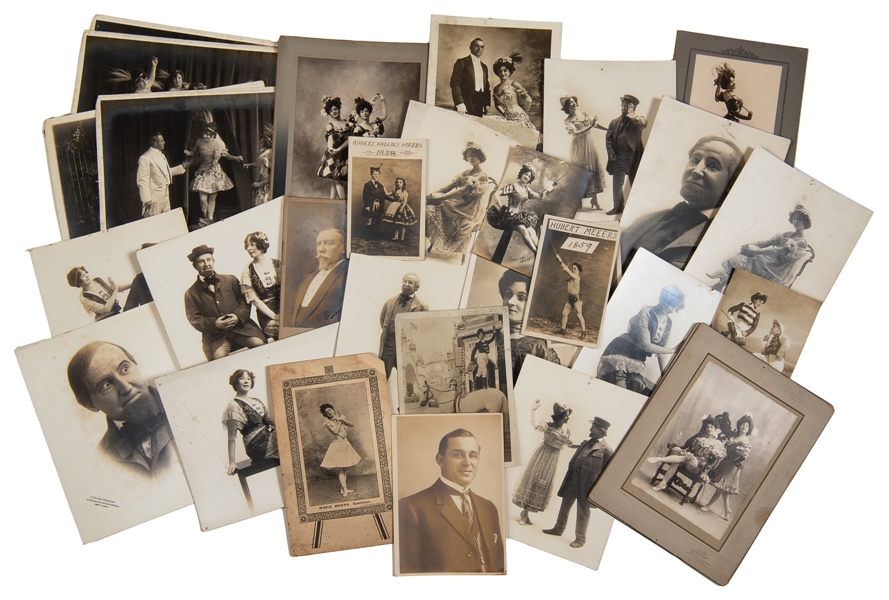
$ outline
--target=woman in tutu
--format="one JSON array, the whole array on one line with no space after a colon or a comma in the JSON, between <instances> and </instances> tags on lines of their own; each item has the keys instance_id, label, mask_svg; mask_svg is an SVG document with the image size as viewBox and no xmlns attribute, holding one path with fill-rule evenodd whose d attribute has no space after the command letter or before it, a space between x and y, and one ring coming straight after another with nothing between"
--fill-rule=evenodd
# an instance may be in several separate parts
<instances>
[{"instance_id":1,"label":"woman in tutu","mask_svg":"<svg viewBox=\"0 0 889 600\"><path fill-rule=\"evenodd\" d=\"M348 140L351 134L354 123L342 119L342 100L338 97L332 97L325 95L322 99L323 108L322 113L327 119L325 137L327 146L317 173L319 177L330 179L333 183L330 193L330 199L345 199L345 186L348 176Z\"/></svg>"},{"instance_id":2,"label":"woman in tutu","mask_svg":"<svg viewBox=\"0 0 889 600\"><path fill-rule=\"evenodd\" d=\"M236 392L235 398L227 404L222 417L222 423L228 434L228 453L229 465L226 473L233 476L237 470L235 459L237 434L240 430L246 453L253 463L271 458L278 459L277 437L274 423L265 406L260 400L247 396L255 384L255 375L246 369L238 369L229 377L229 383Z\"/></svg>"},{"instance_id":3,"label":"woman in tutu","mask_svg":"<svg viewBox=\"0 0 889 600\"><path fill-rule=\"evenodd\" d=\"M592 174L583 197L589 197L591 201L591 208L595 210L602 210L597 201L597 195L603 192L605 185L605 174L599 160L592 136L592 129L608 130L597 123L598 117L594 116L591 118L578 108L577 96L565 96L560 99L562 110L568 115L564 120L567 132L572 136L571 159L572 163L590 171Z\"/></svg>"},{"instance_id":4,"label":"woman in tutu","mask_svg":"<svg viewBox=\"0 0 889 600\"><path fill-rule=\"evenodd\" d=\"M525 205L529 199L543 200L552 187L545 188L539 193L531 189L531 184L537 177L537 170L530 164L523 164L519 171L517 182L505 185L500 194L507 197L507 204L490 205L487 210L487 221L493 227L500 230L514 230L518 232L530 250L536 254L539 242L536 228L539 221L538 215L534 211L524 210ZM554 187L554 182L549 185Z\"/></svg>"},{"instance_id":5,"label":"woman in tutu","mask_svg":"<svg viewBox=\"0 0 889 600\"><path fill-rule=\"evenodd\" d=\"M395 179L395 189L389 198L391 202L384 215L382 220L392 224L395 232L392 241L404 241L405 237L406 227L417 224L417 220L414 212L408 204L408 194L405 188L406 184L405 180L400 177Z\"/></svg>"},{"instance_id":6,"label":"woman in tutu","mask_svg":"<svg viewBox=\"0 0 889 600\"><path fill-rule=\"evenodd\" d=\"M554 403L551 421L537 424L534 412L540 407L541 401L536 399L531 409L531 422L534 429L543 433L543 442L535 451L527 463L513 494L512 502L522 508L519 521L520 525L531 525L528 512L541 512L547 508L552 492L554 477L561 450L567 445L571 445L570 431L566 425L572 410L561 403Z\"/></svg>"},{"instance_id":7,"label":"woman in tutu","mask_svg":"<svg viewBox=\"0 0 889 600\"><path fill-rule=\"evenodd\" d=\"M332 405L323 403L320 407L321 414L328 420L323 424L335 438L330 445L321 464L321 468L336 470L341 488L341 495L348 496L353 490L348 489L345 469L353 466L360 462L361 458L349 442L346 427L353 427L353 423L348 420L336 411Z\"/></svg>"},{"instance_id":8,"label":"woman in tutu","mask_svg":"<svg viewBox=\"0 0 889 600\"><path fill-rule=\"evenodd\" d=\"M218 136L218 125L214 122L209 122L204 128L202 137L196 141L191 151L185 153L198 163L191 189L199 193L202 216L199 223L203 226L211 224L214 219L216 197L219 192L231 189L235 186L230 178L226 175L219 164L219 160L223 157L240 163L244 162L241 156L230 155L225 144Z\"/></svg>"},{"instance_id":9,"label":"woman in tutu","mask_svg":"<svg viewBox=\"0 0 889 600\"><path fill-rule=\"evenodd\" d=\"M710 483L717 489L706 505L702 506L701 510L709 513L711 505L721 497L723 498L724 514L723 519L726 521L731 511L729 496L739 495L739 480L744 461L749 458L752 448L749 438L753 431L753 423L751 414L746 414L737 421L736 428L731 437L725 441L726 456L713 471L710 477Z\"/></svg>"},{"instance_id":10,"label":"woman in tutu","mask_svg":"<svg viewBox=\"0 0 889 600\"><path fill-rule=\"evenodd\" d=\"M242 290L247 301L255 307L260 327L266 336L274 340L278 339L279 327L281 263L278 259L268 257L266 253L270 245L267 235L258 231L247 235L244 241L245 250L252 259L246 266L242 272L240 281Z\"/></svg>"}]
</instances>

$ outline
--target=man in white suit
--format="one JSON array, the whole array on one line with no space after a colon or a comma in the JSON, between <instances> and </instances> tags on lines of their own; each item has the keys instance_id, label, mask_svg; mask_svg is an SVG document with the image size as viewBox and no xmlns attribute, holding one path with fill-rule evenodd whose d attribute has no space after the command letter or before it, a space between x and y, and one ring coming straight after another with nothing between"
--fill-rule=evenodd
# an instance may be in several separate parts
<instances>
[{"instance_id":1,"label":"man in white suit","mask_svg":"<svg viewBox=\"0 0 889 600\"><path fill-rule=\"evenodd\" d=\"M159 133L155 133L149 139L149 149L138 160L137 183L142 204L142 218L170 211L169 188L173 176L185 173L185 167L181 164L171 169L163 152L165 145L164 137Z\"/></svg>"}]
</instances>

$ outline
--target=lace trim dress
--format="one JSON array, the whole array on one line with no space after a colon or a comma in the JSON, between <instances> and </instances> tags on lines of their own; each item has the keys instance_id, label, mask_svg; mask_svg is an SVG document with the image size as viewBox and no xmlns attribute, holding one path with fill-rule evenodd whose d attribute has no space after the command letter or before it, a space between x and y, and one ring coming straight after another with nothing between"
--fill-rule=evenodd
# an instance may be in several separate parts
<instances>
[{"instance_id":1,"label":"lace trim dress","mask_svg":"<svg viewBox=\"0 0 889 600\"><path fill-rule=\"evenodd\" d=\"M398 225L410 226L417 223L417 219L415 213L407 203L408 197L408 193L402 189L393 193L393 201L387 208L382 220L386 222Z\"/></svg>"},{"instance_id":2,"label":"lace trim dress","mask_svg":"<svg viewBox=\"0 0 889 600\"><path fill-rule=\"evenodd\" d=\"M450 254L459 254L465 251L471 235L479 226L484 215L485 206L482 200L489 188L491 182L485 172L470 176L470 169L455 178L445 190L462 189L461 197L443 200L438 205L427 203L426 218L426 234L438 250Z\"/></svg>"},{"instance_id":3,"label":"lace trim dress","mask_svg":"<svg viewBox=\"0 0 889 600\"><path fill-rule=\"evenodd\" d=\"M605 171L602 167L594 143L592 135L592 120L584 113L578 112L575 119L565 119L566 126L571 127L575 131L586 128L591 128L582 134L572 135L571 162L591 172L592 176L583 197L589 197L603 192L606 184L605 177Z\"/></svg>"},{"instance_id":4,"label":"lace trim dress","mask_svg":"<svg viewBox=\"0 0 889 600\"><path fill-rule=\"evenodd\" d=\"M712 472L710 476L711 484L718 489L729 495L737 495L739 491L739 480L744 461L749 457L753 447L746 436L728 439L725 443L726 449L726 456Z\"/></svg>"},{"instance_id":5,"label":"lace trim dress","mask_svg":"<svg viewBox=\"0 0 889 600\"><path fill-rule=\"evenodd\" d=\"M328 122L325 137L328 144L328 149L323 156L317 172L317 176L337 181L346 182L348 178L348 146L339 152L334 154L330 153L330 140L333 140L332 144L333 148L338 148L350 137L353 126L352 122L344 121L343 128L338 128L332 123Z\"/></svg>"},{"instance_id":6,"label":"lace trim dress","mask_svg":"<svg viewBox=\"0 0 889 600\"><path fill-rule=\"evenodd\" d=\"M535 428L543 433L544 440L528 461L513 493L512 502L516 505L531 512L540 512L547 508L552 494L555 472L561 451L566 445L570 444L570 431L565 427L558 429L553 427L551 423L542 423Z\"/></svg>"},{"instance_id":7,"label":"lace trim dress","mask_svg":"<svg viewBox=\"0 0 889 600\"><path fill-rule=\"evenodd\" d=\"M232 189L234 185L230 178L226 175L219 164L220 158L228 155L227 147L218 136L208 139L201 138L196 141L193 153L198 163L191 190L211 194Z\"/></svg>"},{"instance_id":8,"label":"lace trim dress","mask_svg":"<svg viewBox=\"0 0 889 600\"><path fill-rule=\"evenodd\" d=\"M256 398L248 398L248 402L235 398L227 406L222 417L222 424L226 430L234 428L241 432L246 452L251 461L258 461L270 458L278 458L277 440L274 423L263 403Z\"/></svg>"},{"instance_id":9,"label":"lace trim dress","mask_svg":"<svg viewBox=\"0 0 889 600\"><path fill-rule=\"evenodd\" d=\"M342 422L329 420L323 424L336 438L330 445L320 466L327 469L351 467L360 462L361 458L348 441L346 427Z\"/></svg>"},{"instance_id":10,"label":"lace trim dress","mask_svg":"<svg viewBox=\"0 0 889 600\"><path fill-rule=\"evenodd\" d=\"M691 473L698 475L705 475L726 456L726 451L724 443L717 439L702 435L695 438L688 450L679 446L675 447L670 451L670 455L684 456L684 467Z\"/></svg>"},{"instance_id":11,"label":"lace trim dress","mask_svg":"<svg viewBox=\"0 0 889 600\"><path fill-rule=\"evenodd\" d=\"M730 272L732 268L739 268L789 288L793 282L796 274L796 266L799 259L807 255L807 241L803 238L793 237L793 231L776 235L769 241L766 252L749 255L740 252L723 263L723 268L726 272ZM795 243L790 248L784 247L789 239Z\"/></svg>"},{"instance_id":12,"label":"lace trim dress","mask_svg":"<svg viewBox=\"0 0 889 600\"><path fill-rule=\"evenodd\" d=\"M366 126L360 122L356 122L353 128L352 135L360 137L382 137L385 131L383 122L380 118L376 118L373 122L371 122Z\"/></svg>"},{"instance_id":13,"label":"lace trim dress","mask_svg":"<svg viewBox=\"0 0 889 600\"><path fill-rule=\"evenodd\" d=\"M487 118L506 121L518 124L535 131L538 131L526 113L518 102L518 92L514 86L519 84L512 83L508 85L499 93L494 95L495 102L502 111L502 116L494 115ZM527 92L523 88L519 87L523 95L527 96Z\"/></svg>"}]
</instances>

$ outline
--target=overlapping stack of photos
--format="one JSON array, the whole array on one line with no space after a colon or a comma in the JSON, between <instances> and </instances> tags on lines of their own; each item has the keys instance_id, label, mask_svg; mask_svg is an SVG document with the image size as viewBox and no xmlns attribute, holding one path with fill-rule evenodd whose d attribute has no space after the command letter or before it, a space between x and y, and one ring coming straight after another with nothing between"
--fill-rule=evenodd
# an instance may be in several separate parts
<instances>
[{"instance_id":1,"label":"overlapping stack of photos","mask_svg":"<svg viewBox=\"0 0 889 600\"><path fill-rule=\"evenodd\" d=\"M772 508L829 418L833 408L790 380L814 319L872 213L793 167L807 50L678 31L673 61L619 62L560 60L561 24L432 16L429 45L282 37L277 43L98 16L83 37L72 114L46 120L44 133L62 242L30 251L53 338L17 349L17 355L82 539L89 543L193 503L204 531L284 507L292 556L393 543L395 574L506 573L505 536L596 570L615 516L721 585L728 582ZM721 550L703 562L688 551L700 539ZM743 44L757 59L721 50Z\"/></svg>"}]
</instances>

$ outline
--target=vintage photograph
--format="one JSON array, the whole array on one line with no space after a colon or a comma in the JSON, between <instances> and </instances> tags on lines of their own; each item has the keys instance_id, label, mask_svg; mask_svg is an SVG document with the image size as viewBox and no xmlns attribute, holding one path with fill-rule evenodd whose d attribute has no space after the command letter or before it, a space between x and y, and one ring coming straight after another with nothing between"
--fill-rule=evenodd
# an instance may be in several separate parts
<instances>
[{"instance_id":1,"label":"vintage photograph","mask_svg":"<svg viewBox=\"0 0 889 600\"><path fill-rule=\"evenodd\" d=\"M501 414L453 414L449 415L398 415L393 418L393 476L396 496L394 555L395 575L470 574L505 574L505 525L503 449Z\"/></svg>"},{"instance_id":2,"label":"vintage photograph","mask_svg":"<svg viewBox=\"0 0 889 600\"><path fill-rule=\"evenodd\" d=\"M171 38L185 40L204 41L276 47L276 42L272 41L228 34L203 31L167 25L143 22L119 17L103 15L96 15L93 19L89 30L134 35Z\"/></svg>"},{"instance_id":3,"label":"vintage photograph","mask_svg":"<svg viewBox=\"0 0 889 600\"><path fill-rule=\"evenodd\" d=\"M348 143L349 152L348 167L348 234L347 257L353 252L367 255L397 257L403 260L413 259L422 260L425 256L426 246L425 239L426 213L425 208L427 163L426 158L427 141L423 139L372 140L351 138Z\"/></svg>"},{"instance_id":4,"label":"vintage photograph","mask_svg":"<svg viewBox=\"0 0 889 600\"><path fill-rule=\"evenodd\" d=\"M592 348L598 347L608 294L612 280L620 235L619 227L616 223L604 222L593 225L579 221L546 215L541 228L542 234L531 280L531 286L521 333Z\"/></svg>"},{"instance_id":5,"label":"vintage photograph","mask_svg":"<svg viewBox=\"0 0 889 600\"><path fill-rule=\"evenodd\" d=\"M675 94L675 63L671 61L626 62L547 59L545 63L546 81L544 122L546 131L545 146L547 154L568 161L589 171L592 175L583 194L582 212L576 217L592 220L601 220L621 213L641 159L661 98Z\"/></svg>"},{"instance_id":6,"label":"vintage photograph","mask_svg":"<svg viewBox=\"0 0 889 600\"><path fill-rule=\"evenodd\" d=\"M808 51L807 49L682 31L678 31L674 51L677 77L676 98L680 101L735 122L742 122L758 129L790 139L791 143L786 156L786 164L794 164Z\"/></svg>"},{"instance_id":7,"label":"vintage photograph","mask_svg":"<svg viewBox=\"0 0 889 600\"><path fill-rule=\"evenodd\" d=\"M756 149L701 243L700 250L692 258L685 271L721 291L734 269L742 269L817 300L825 299L873 213L869 210L785 163L762 149Z\"/></svg>"},{"instance_id":8,"label":"vintage photograph","mask_svg":"<svg viewBox=\"0 0 889 600\"><path fill-rule=\"evenodd\" d=\"M348 141L350 137L403 138L403 125L410 101L425 101L428 44L361 42L283 36L277 46L281 62L277 91L280 103L275 114L275 133L274 196L281 195L345 200L349 158Z\"/></svg>"},{"instance_id":9,"label":"vintage photograph","mask_svg":"<svg viewBox=\"0 0 889 600\"><path fill-rule=\"evenodd\" d=\"M610 386L581 373L570 371L538 358L530 358L515 390L518 419L516 428L521 445L522 466L506 470L509 496L509 537L592 569L598 569L613 519L588 502L587 495L645 402L644 396ZM561 382L557 389L551 384L555 380Z\"/></svg>"},{"instance_id":10,"label":"vintage photograph","mask_svg":"<svg viewBox=\"0 0 889 600\"><path fill-rule=\"evenodd\" d=\"M509 153L517 142L471 120L463 118L452 112L415 102L410 105L404 131L405 137L428 139L436 141L429 147L428 164L432 166L428 174L428 193L426 197L426 257L465 265L473 234L481 225L498 186L497 179L501 177L508 162Z\"/></svg>"},{"instance_id":11,"label":"vintage photograph","mask_svg":"<svg viewBox=\"0 0 889 600\"><path fill-rule=\"evenodd\" d=\"M269 369L282 461L286 513L291 555L296 556L391 543L393 495L390 465L390 404L384 379L379 371L380 361L370 354L273 365Z\"/></svg>"},{"instance_id":12,"label":"vintage photograph","mask_svg":"<svg viewBox=\"0 0 889 600\"><path fill-rule=\"evenodd\" d=\"M501 264L530 277L539 244L539 230L545 214L572 219L578 210L590 175L585 169L528 148L514 147L498 189L493 193L472 252L497 264Z\"/></svg>"},{"instance_id":13,"label":"vintage photograph","mask_svg":"<svg viewBox=\"0 0 889 600\"><path fill-rule=\"evenodd\" d=\"M712 321L710 326L732 341L786 376L791 377L805 343L822 303L775 283L741 269L734 270L731 279Z\"/></svg>"},{"instance_id":14,"label":"vintage photograph","mask_svg":"<svg viewBox=\"0 0 889 600\"><path fill-rule=\"evenodd\" d=\"M608 303L599 349L583 348L576 359L572 368L614 385L648 396L673 358L685 336L696 322L710 323L723 295L644 250L640 250L619 283Z\"/></svg>"},{"instance_id":15,"label":"vintage photograph","mask_svg":"<svg viewBox=\"0 0 889 600\"><path fill-rule=\"evenodd\" d=\"M16 356L83 543L92 542L189 505L192 501L168 420L154 384L155 378L176 371L177 365L154 307L150 305L133 310L117 318L92 324L16 350Z\"/></svg>"},{"instance_id":16,"label":"vintage photograph","mask_svg":"<svg viewBox=\"0 0 889 600\"><path fill-rule=\"evenodd\" d=\"M51 335L55 335L120 314L152 301L152 296L136 258L136 251L187 233L181 208L164 214L155 219L138 221L107 232L100 232L28 250L30 255Z\"/></svg>"},{"instance_id":17,"label":"vintage photograph","mask_svg":"<svg viewBox=\"0 0 889 600\"><path fill-rule=\"evenodd\" d=\"M349 264L346 254L346 207L343 202L322 200L284 197L283 201L283 237L281 295L282 312L279 333L280 339L339 322L342 309Z\"/></svg>"},{"instance_id":18,"label":"vintage photograph","mask_svg":"<svg viewBox=\"0 0 889 600\"><path fill-rule=\"evenodd\" d=\"M314 359L333 354L336 328L325 328L312 333L300 343L296 338L265 346L258 352L238 354L158 378L156 385L176 439L182 441L180 455L202 530L206 531L284 507L277 437L266 366L284 361Z\"/></svg>"},{"instance_id":19,"label":"vintage photograph","mask_svg":"<svg viewBox=\"0 0 889 600\"><path fill-rule=\"evenodd\" d=\"M755 148L759 146L781 159L785 156L789 140L730 121L665 97L661 102L645 153L639 167L639 183L632 188L627 206L621 218L621 262L625 270L636 249L643 248L680 269L684 269L710 224L716 209L720 206Z\"/></svg>"},{"instance_id":20,"label":"vintage photograph","mask_svg":"<svg viewBox=\"0 0 889 600\"><path fill-rule=\"evenodd\" d=\"M109 228L162 213L176 207L182 207L191 231L269 201L269 169L274 93L272 88L242 87L198 93L171 93L148 97L124 96L102 97L97 103L100 215L103 228Z\"/></svg>"},{"instance_id":21,"label":"vintage photograph","mask_svg":"<svg viewBox=\"0 0 889 600\"><path fill-rule=\"evenodd\" d=\"M262 82L267 86L275 86L277 52L274 47L266 46L181 40L165 37L150 37L93 31L85 31L82 38L72 109L74 113L94 110L99 95L137 94L206 89L252 82Z\"/></svg>"},{"instance_id":22,"label":"vintage photograph","mask_svg":"<svg viewBox=\"0 0 889 600\"><path fill-rule=\"evenodd\" d=\"M430 63L427 88L428 104L488 120L506 121L542 132L543 120L543 63L546 58L560 58L561 40L561 23L516 21L432 15L430 35Z\"/></svg>"},{"instance_id":23,"label":"vintage photograph","mask_svg":"<svg viewBox=\"0 0 889 600\"><path fill-rule=\"evenodd\" d=\"M281 200L277 199L221 222L137 252L137 258L150 288L177 360L183 369L227 356L240 349L262 346L277 340L279 327L281 263Z\"/></svg>"},{"instance_id":24,"label":"vintage photograph","mask_svg":"<svg viewBox=\"0 0 889 600\"><path fill-rule=\"evenodd\" d=\"M398 372L398 414L499 413L503 415L504 457L507 465L518 464L515 433L515 413L512 397L513 382L510 340L504 328L508 322L507 309L503 306L472 309L396 314L396 348Z\"/></svg>"}]
</instances>

